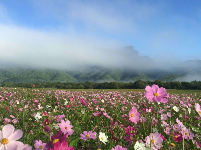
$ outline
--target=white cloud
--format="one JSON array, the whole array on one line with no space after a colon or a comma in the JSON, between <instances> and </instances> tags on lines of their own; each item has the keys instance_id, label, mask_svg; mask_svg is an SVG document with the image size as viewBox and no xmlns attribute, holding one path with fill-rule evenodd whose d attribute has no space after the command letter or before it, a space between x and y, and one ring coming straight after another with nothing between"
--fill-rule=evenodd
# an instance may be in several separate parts
<instances>
[{"instance_id":1,"label":"white cloud","mask_svg":"<svg viewBox=\"0 0 201 150\"><path fill-rule=\"evenodd\" d=\"M108 52L102 48L112 48L120 46L118 42L114 41L106 42L108 41L99 41L91 37L84 36L85 38L81 35L72 34L68 35L56 32L52 33L45 32L12 26L0 25L0 32L2 33L0 36L1 41L0 42L0 59L8 62L8 61L22 65L23 64L39 67L65 68L73 68L85 64L104 65L115 65L117 58L112 58L111 54L107 56L104 54ZM111 64L106 63L111 62Z\"/></svg>"}]
</instances>

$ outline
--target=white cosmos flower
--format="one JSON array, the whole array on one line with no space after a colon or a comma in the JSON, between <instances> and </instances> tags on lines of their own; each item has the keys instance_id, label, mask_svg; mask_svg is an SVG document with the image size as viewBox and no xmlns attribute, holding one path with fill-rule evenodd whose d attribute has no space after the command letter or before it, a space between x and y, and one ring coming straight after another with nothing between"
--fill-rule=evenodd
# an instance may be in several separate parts
<instances>
[{"instance_id":1,"label":"white cosmos flower","mask_svg":"<svg viewBox=\"0 0 201 150\"><path fill-rule=\"evenodd\" d=\"M50 105L46 105L47 110L48 109L52 107Z\"/></svg>"},{"instance_id":2,"label":"white cosmos flower","mask_svg":"<svg viewBox=\"0 0 201 150\"><path fill-rule=\"evenodd\" d=\"M177 113L179 111L178 107L174 106L173 108Z\"/></svg>"},{"instance_id":3,"label":"white cosmos flower","mask_svg":"<svg viewBox=\"0 0 201 150\"><path fill-rule=\"evenodd\" d=\"M191 112L191 108L188 108L189 115Z\"/></svg>"},{"instance_id":4,"label":"white cosmos flower","mask_svg":"<svg viewBox=\"0 0 201 150\"><path fill-rule=\"evenodd\" d=\"M134 149L137 150L149 150L149 148L145 147L145 144L143 143L139 143L138 140L135 144Z\"/></svg>"},{"instance_id":5,"label":"white cosmos flower","mask_svg":"<svg viewBox=\"0 0 201 150\"><path fill-rule=\"evenodd\" d=\"M40 109L44 108L39 104L38 107Z\"/></svg>"},{"instance_id":6,"label":"white cosmos flower","mask_svg":"<svg viewBox=\"0 0 201 150\"><path fill-rule=\"evenodd\" d=\"M158 134L158 129L156 128L151 129L153 130L153 133L157 132Z\"/></svg>"},{"instance_id":7,"label":"white cosmos flower","mask_svg":"<svg viewBox=\"0 0 201 150\"><path fill-rule=\"evenodd\" d=\"M109 141L107 140L108 136L104 135L106 134L101 132L99 134L99 140L105 144L107 144L105 142Z\"/></svg>"},{"instance_id":8,"label":"white cosmos flower","mask_svg":"<svg viewBox=\"0 0 201 150\"><path fill-rule=\"evenodd\" d=\"M35 118L37 121L43 117L40 115L42 113L38 112L37 113L35 116Z\"/></svg>"},{"instance_id":9,"label":"white cosmos flower","mask_svg":"<svg viewBox=\"0 0 201 150\"><path fill-rule=\"evenodd\" d=\"M84 108L82 111L81 109L81 113L84 114L85 112Z\"/></svg>"},{"instance_id":10,"label":"white cosmos flower","mask_svg":"<svg viewBox=\"0 0 201 150\"><path fill-rule=\"evenodd\" d=\"M65 105L69 104L68 103L67 99L64 104Z\"/></svg>"}]
</instances>

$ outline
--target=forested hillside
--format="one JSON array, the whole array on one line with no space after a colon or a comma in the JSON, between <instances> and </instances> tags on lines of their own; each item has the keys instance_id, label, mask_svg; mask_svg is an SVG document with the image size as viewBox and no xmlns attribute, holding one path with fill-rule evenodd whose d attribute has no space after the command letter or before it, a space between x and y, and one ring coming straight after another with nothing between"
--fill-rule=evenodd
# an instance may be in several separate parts
<instances>
[{"instance_id":1,"label":"forested hillside","mask_svg":"<svg viewBox=\"0 0 201 150\"><path fill-rule=\"evenodd\" d=\"M189 65L193 62L189 61L189 63L185 61L183 68L178 69L175 71L169 71L158 69L153 70L140 71L135 69L131 69L121 68L123 69L115 68L106 68L98 66L92 66L82 70L71 71L52 69L42 69L19 67L1 67L0 70L0 83L11 83L9 82L18 83L33 83L60 82L64 83L67 82L79 82L77 83L89 81L94 82L134 82L138 80L146 81L150 81L159 80L166 82L171 81L173 81L179 78L179 77L183 77L187 75L192 75L196 74L197 76L201 75L201 71L197 68L199 68L199 65L195 67L190 68Z\"/></svg>"}]
</instances>

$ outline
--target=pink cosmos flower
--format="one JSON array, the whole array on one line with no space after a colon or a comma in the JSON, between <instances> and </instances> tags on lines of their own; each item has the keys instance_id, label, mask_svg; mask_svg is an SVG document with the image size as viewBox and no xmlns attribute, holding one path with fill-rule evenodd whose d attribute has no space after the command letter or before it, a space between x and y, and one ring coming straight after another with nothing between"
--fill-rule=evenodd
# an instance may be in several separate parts
<instances>
[{"instance_id":1,"label":"pink cosmos flower","mask_svg":"<svg viewBox=\"0 0 201 150\"><path fill-rule=\"evenodd\" d=\"M197 103L195 103L195 108L198 113L200 116L201 118L201 109L199 104Z\"/></svg>"},{"instance_id":2,"label":"pink cosmos flower","mask_svg":"<svg viewBox=\"0 0 201 150\"><path fill-rule=\"evenodd\" d=\"M100 112L94 112L96 113L91 113L95 116L99 116L99 117L103 114Z\"/></svg>"},{"instance_id":3,"label":"pink cosmos flower","mask_svg":"<svg viewBox=\"0 0 201 150\"><path fill-rule=\"evenodd\" d=\"M105 112L102 114L108 118L110 118L110 116Z\"/></svg>"},{"instance_id":4,"label":"pink cosmos flower","mask_svg":"<svg viewBox=\"0 0 201 150\"><path fill-rule=\"evenodd\" d=\"M162 146L163 139L162 138L159 133L155 132L157 133L152 133L148 136L145 138L146 142L146 147L149 147L150 149L150 143L151 145L151 150L157 150L161 148Z\"/></svg>"},{"instance_id":5,"label":"pink cosmos flower","mask_svg":"<svg viewBox=\"0 0 201 150\"><path fill-rule=\"evenodd\" d=\"M83 105L87 106L87 103L86 102L82 97L80 101Z\"/></svg>"},{"instance_id":6,"label":"pink cosmos flower","mask_svg":"<svg viewBox=\"0 0 201 150\"><path fill-rule=\"evenodd\" d=\"M116 147L111 149L112 150L127 150L127 148L123 148L122 146L118 145Z\"/></svg>"},{"instance_id":7,"label":"pink cosmos flower","mask_svg":"<svg viewBox=\"0 0 201 150\"><path fill-rule=\"evenodd\" d=\"M164 132L168 135L170 135L170 130L171 132L170 127L166 127L164 130Z\"/></svg>"},{"instance_id":8,"label":"pink cosmos flower","mask_svg":"<svg viewBox=\"0 0 201 150\"><path fill-rule=\"evenodd\" d=\"M43 143L40 139L39 141L37 140L33 141L35 142L34 147L39 150L43 150L45 148L46 144L47 143Z\"/></svg>"},{"instance_id":9,"label":"pink cosmos flower","mask_svg":"<svg viewBox=\"0 0 201 150\"><path fill-rule=\"evenodd\" d=\"M85 140L85 141L89 139L90 138L94 139L95 141L96 137L96 132L91 133L93 132L92 131L86 132L88 131L84 131L83 134L80 134L81 137L79 138Z\"/></svg>"},{"instance_id":10,"label":"pink cosmos flower","mask_svg":"<svg viewBox=\"0 0 201 150\"><path fill-rule=\"evenodd\" d=\"M4 118L4 123L7 124L11 122L11 119L7 118Z\"/></svg>"},{"instance_id":11,"label":"pink cosmos flower","mask_svg":"<svg viewBox=\"0 0 201 150\"><path fill-rule=\"evenodd\" d=\"M183 132L182 130L181 133L185 140L186 139L191 139L192 140L194 136L194 134L189 130L191 129L183 128Z\"/></svg>"},{"instance_id":12,"label":"pink cosmos flower","mask_svg":"<svg viewBox=\"0 0 201 150\"><path fill-rule=\"evenodd\" d=\"M172 117L171 112L167 112L167 115L168 117Z\"/></svg>"},{"instance_id":13,"label":"pink cosmos flower","mask_svg":"<svg viewBox=\"0 0 201 150\"><path fill-rule=\"evenodd\" d=\"M129 119L130 121L135 123L136 125L139 120L140 113L138 111L137 113L137 108L133 106L131 111L129 113Z\"/></svg>"},{"instance_id":14,"label":"pink cosmos flower","mask_svg":"<svg viewBox=\"0 0 201 150\"><path fill-rule=\"evenodd\" d=\"M57 118L57 122L59 122L65 117L64 113L63 115L54 116Z\"/></svg>"},{"instance_id":15,"label":"pink cosmos flower","mask_svg":"<svg viewBox=\"0 0 201 150\"><path fill-rule=\"evenodd\" d=\"M165 114L161 114L161 120L167 120L167 115Z\"/></svg>"},{"instance_id":16,"label":"pink cosmos flower","mask_svg":"<svg viewBox=\"0 0 201 150\"><path fill-rule=\"evenodd\" d=\"M16 118L11 121L15 124L18 123L18 119Z\"/></svg>"},{"instance_id":17,"label":"pink cosmos flower","mask_svg":"<svg viewBox=\"0 0 201 150\"><path fill-rule=\"evenodd\" d=\"M181 128L179 124L174 124L173 127L174 131L177 132L181 130Z\"/></svg>"},{"instance_id":18,"label":"pink cosmos flower","mask_svg":"<svg viewBox=\"0 0 201 150\"><path fill-rule=\"evenodd\" d=\"M64 134L68 133L68 135L72 135L74 131L73 129L70 129L74 126L70 125L70 121L68 119L66 122L63 120L61 120L61 123L59 125L61 130Z\"/></svg>"},{"instance_id":19,"label":"pink cosmos flower","mask_svg":"<svg viewBox=\"0 0 201 150\"><path fill-rule=\"evenodd\" d=\"M169 94L166 94L166 89L162 87L160 88L159 89L158 85L153 84L151 88L148 84L148 86L146 86L145 90L148 91L144 93L145 97L150 101L152 102L154 101L163 103L167 103L168 102L167 97L169 97Z\"/></svg>"},{"instance_id":20,"label":"pink cosmos flower","mask_svg":"<svg viewBox=\"0 0 201 150\"><path fill-rule=\"evenodd\" d=\"M18 141L15 141L21 138L23 134L22 130L15 130L14 126L10 124L5 125L2 129L2 132L0 129L0 149L3 150L16 150L18 146L19 147L20 147L24 145L22 142Z\"/></svg>"},{"instance_id":21,"label":"pink cosmos flower","mask_svg":"<svg viewBox=\"0 0 201 150\"><path fill-rule=\"evenodd\" d=\"M9 116L14 119L15 117L12 115Z\"/></svg>"}]
</instances>

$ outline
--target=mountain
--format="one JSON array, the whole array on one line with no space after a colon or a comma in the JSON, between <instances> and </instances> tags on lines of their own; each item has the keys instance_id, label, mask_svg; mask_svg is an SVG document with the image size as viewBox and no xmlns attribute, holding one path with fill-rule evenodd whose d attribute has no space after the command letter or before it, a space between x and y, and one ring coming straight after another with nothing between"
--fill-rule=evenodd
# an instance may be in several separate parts
<instances>
[{"instance_id":1,"label":"mountain","mask_svg":"<svg viewBox=\"0 0 201 150\"><path fill-rule=\"evenodd\" d=\"M179 64L181 68L182 69L180 69L173 71L167 71L159 69L152 70L140 71L133 69L133 70L114 68L111 69L98 66L95 66L89 67L85 70L69 71L53 69L40 69L32 68L10 67L1 67L0 70L0 83L10 82L21 83L25 83L48 82L83 82L87 81L96 82L114 82L112 81L121 82L134 82L138 80L142 80L146 81L150 80L157 80L157 79L161 80L165 82L168 81L172 81L190 74L190 75L194 74L199 75L201 76L201 73L199 69L198 69L201 65L196 66L198 67L198 68L190 66L193 65L191 64L198 63L198 65L201 61L189 61Z\"/></svg>"},{"instance_id":2,"label":"mountain","mask_svg":"<svg viewBox=\"0 0 201 150\"><path fill-rule=\"evenodd\" d=\"M140 56L138 52L134 50L132 46L129 46L115 50L107 51L108 56L114 56L110 59L106 59L104 64L96 65L90 64L83 64L84 67L80 68L75 68L74 70L64 69L52 69L31 67L14 64L10 64L0 61L0 83L10 82L19 83L25 83L48 82L83 82L87 81L96 82L134 82L138 80L150 81L156 80L160 80L165 82L170 81L195 81L193 80L201 81L201 60L191 60L183 62L170 64L166 63L157 62L153 60L147 56Z\"/></svg>"}]
</instances>

